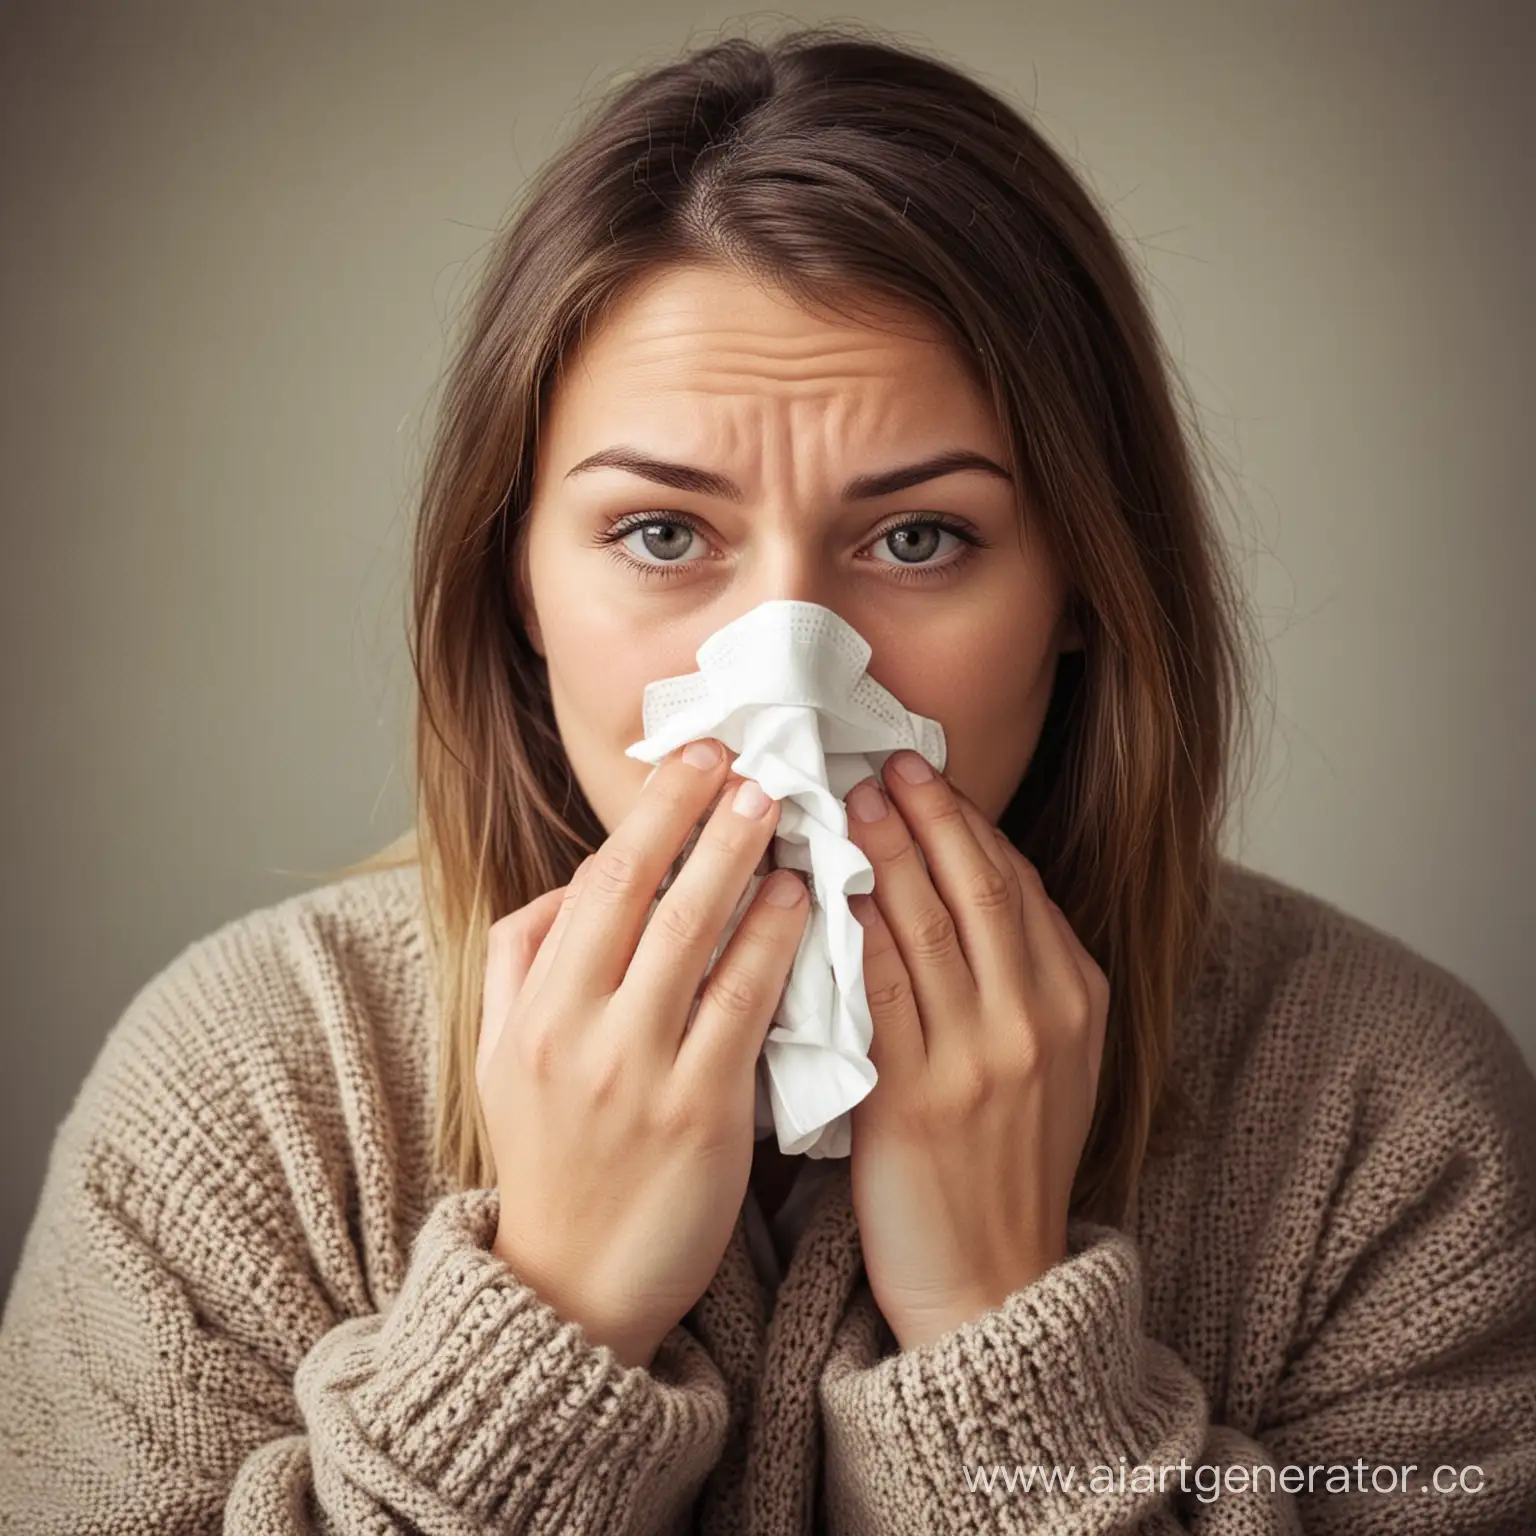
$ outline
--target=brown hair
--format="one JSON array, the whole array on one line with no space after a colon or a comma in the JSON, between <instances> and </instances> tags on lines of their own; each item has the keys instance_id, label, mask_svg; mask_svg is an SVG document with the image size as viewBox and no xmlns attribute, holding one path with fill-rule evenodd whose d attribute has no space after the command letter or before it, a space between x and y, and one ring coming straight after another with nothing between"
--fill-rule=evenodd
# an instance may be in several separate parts
<instances>
[{"instance_id":1,"label":"brown hair","mask_svg":"<svg viewBox=\"0 0 1536 1536\"><path fill-rule=\"evenodd\" d=\"M726 263L814 308L884 298L937 321L991 396L1022 478L1022 499L1068 582L1083 650L1062 655L1040 742L1000 828L1039 868L1046 886L1111 982L1112 1000L1098 1102L1073 1191L1073 1210L1118 1221L1182 1096L1170 1076L1175 1020L1211 941L1230 765L1251 734L1246 667L1257 650L1184 433L1199 429L1123 250L1090 193L1021 113L959 69L843 24L798 29L764 45L736 37L698 48L613 87L533 180L494 242L450 371L426 467L415 547L411 653L419 688L416 831L353 871L420 860L441 1012L436 1149L440 1173L461 1189L496 1180L474 1076L487 931L492 921L562 883L606 835L571 772L552 714L544 662L529 645L510 591L530 499L540 409L581 337L644 276L676 264Z\"/></svg>"}]
</instances>

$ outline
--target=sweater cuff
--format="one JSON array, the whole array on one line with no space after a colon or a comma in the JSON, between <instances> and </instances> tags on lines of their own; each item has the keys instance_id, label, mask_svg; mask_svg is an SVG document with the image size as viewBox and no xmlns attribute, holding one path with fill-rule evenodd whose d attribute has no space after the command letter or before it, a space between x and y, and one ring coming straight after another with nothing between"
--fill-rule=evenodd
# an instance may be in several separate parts
<instances>
[{"instance_id":1,"label":"sweater cuff","mask_svg":"<svg viewBox=\"0 0 1536 1536\"><path fill-rule=\"evenodd\" d=\"M717 1366L680 1323L667 1334L649 1368L626 1366L609 1347L592 1344L578 1323L566 1322L491 1251L499 1210L499 1191L476 1188L440 1198L414 1241L401 1291L383 1314L342 1323L300 1366L295 1386L341 1409L379 1466L477 1521L532 1531L606 1528L613 1533L656 1529L689 1504L723 1449L729 1400Z\"/></svg>"},{"instance_id":2,"label":"sweater cuff","mask_svg":"<svg viewBox=\"0 0 1536 1536\"><path fill-rule=\"evenodd\" d=\"M1131 1238L1113 1227L1073 1219L1068 1229L1068 1257L997 1306L925 1346L870 1361L867 1346L833 1352L820 1389L827 1439L829 1489L839 1504L902 1524L916 1501L936 1528L970 1530L998 1494L985 1492L986 1476L995 1468L1039 1468L1040 1479L1072 1470L1072 1494L1014 1493L1018 1530L1087 1496L1093 1467L1159 1462L1197 1453L1205 1434L1208 1406L1202 1386L1177 1357L1142 1331L1139 1255Z\"/></svg>"}]
</instances>

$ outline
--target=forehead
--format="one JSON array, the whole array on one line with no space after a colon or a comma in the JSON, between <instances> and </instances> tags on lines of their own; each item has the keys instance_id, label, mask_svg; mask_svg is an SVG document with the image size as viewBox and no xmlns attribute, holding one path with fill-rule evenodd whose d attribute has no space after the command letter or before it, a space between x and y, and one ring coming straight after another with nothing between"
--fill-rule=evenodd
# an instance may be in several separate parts
<instances>
[{"instance_id":1,"label":"forehead","mask_svg":"<svg viewBox=\"0 0 1536 1536\"><path fill-rule=\"evenodd\" d=\"M730 394L740 390L792 397L836 389L899 392L918 388L966 391L984 404L979 381L967 372L951 339L928 317L868 294L839 300L846 313L807 307L787 294L767 289L743 274L719 267L684 267L651 274L637 284L590 330L565 370L561 387L613 395L664 389Z\"/></svg>"}]
</instances>

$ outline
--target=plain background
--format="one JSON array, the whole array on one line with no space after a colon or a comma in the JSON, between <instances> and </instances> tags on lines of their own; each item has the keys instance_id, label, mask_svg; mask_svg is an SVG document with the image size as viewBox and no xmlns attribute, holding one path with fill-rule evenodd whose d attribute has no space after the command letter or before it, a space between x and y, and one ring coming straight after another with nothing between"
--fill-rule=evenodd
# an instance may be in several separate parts
<instances>
[{"instance_id":1,"label":"plain background","mask_svg":"<svg viewBox=\"0 0 1536 1536\"><path fill-rule=\"evenodd\" d=\"M1022 105L1098 193L1145 271L1156 313L1228 470L1232 547L1270 647L1259 712L1270 746L1262 783L1228 851L1386 929L1471 983L1536 1058L1532 784L1536 782L1536 541L1530 487L1533 7L1518 3L972 0L767 13L656 3L108 3L52 2L0 6L0 357L4 530L0 619L4 718L4 1007L0 1036L0 1275L8 1285L58 1122L130 996L196 937L386 843L408 823L410 681L404 623L413 496L450 324L512 196L606 79L725 32L769 35L790 22L851 16L932 48Z\"/></svg>"}]
</instances>

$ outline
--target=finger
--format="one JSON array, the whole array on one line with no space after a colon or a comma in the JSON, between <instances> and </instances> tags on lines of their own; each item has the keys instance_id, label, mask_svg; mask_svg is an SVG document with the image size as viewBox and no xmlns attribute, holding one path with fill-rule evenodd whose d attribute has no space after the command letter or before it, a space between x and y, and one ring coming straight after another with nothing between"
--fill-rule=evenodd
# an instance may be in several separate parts
<instances>
[{"instance_id":1,"label":"finger","mask_svg":"<svg viewBox=\"0 0 1536 1536\"><path fill-rule=\"evenodd\" d=\"M862 983L873 1032L868 1056L880 1079L873 1093L879 1093L881 1084L891 1085L910 1080L926 1066L927 1050L916 995L894 936L872 895L862 893L849 896L850 909L861 924L863 936Z\"/></svg>"},{"instance_id":2,"label":"finger","mask_svg":"<svg viewBox=\"0 0 1536 1536\"><path fill-rule=\"evenodd\" d=\"M780 802L763 795L758 785L743 780L723 795L648 922L616 994L626 1005L619 1019L642 1017L658 1035L657 1042L668 1061L674 1060L689 1023L688 1014L716 954L731 935L729 924L740 912L754 872L771 844L780 814Z\"/></svg>"},{"instance_id":3,"label":"finger","mask_svg":"<svg viewBox=\"0 0 1536 1536\"><path fill-rule=\"evenodd\" d=\"M583 999L602 999L616 992L624 980L658 887L689 835L725 782L730 755L720 742L708 739L690 744L664 760L639 795L633 807L594 854L562 936L561 983ZM694 766L686 755L702 746L714 747L716 755L711 766Z\"/></svg>"},{"instance_id":4,"label":"finger","mask_svg":"<svg viewBox=\"0 0 1536 1536\"><path fill-rule=\"evenodd\" d=\"M996 842L989 832L978 833L966 814L959 794L944 777L930 771L919 782L909 782L900 771L905 763L926 766L918 754L905 751L895 754L882 769L886 787L925 857L928 876L952 921L976 992L996 998L1018 987L1022 980L1020 909L1016 884L998 868L988 842ZM927 1009L922 977L909 962L923 1007ZM892 922L901 943L903 926L899 920Z\"/></svg>"},{"instance_id":5,"label":"finger","mask_svg":"<svg viewBox=\"0 0 1536 1536\"><path fill-rule=\"evenodd\" d=\"M1089 1079L1096 1093L1106 1035L1111 989L1105 973L1082 943L1065 913L1052 901L1049 909L1065 946L1073 956L1088 989L1092 1009L1089 1036Z\"/></svg>"},{"instance_id":6,"label":"finger","mask_svg":"<svg viewBox=\"0 0 1536 1536\"><path fill-rule=\"evenodd\" d=\"M991 859L994 864L1008 879L1016 884L1017 878L1012 865L999 845L999 831L963 793L951 785L951 791L980 847Z\"/></svg>"},{"instance_id":7,"label":"finger","mask_svg":"<svg viewBox=\"0 0 1536 1536\"><path fill-rule=\"evenodd\" d=\"M700 1093L718 1092L720 1084L751 1083L756 1062L805 934L811 906L806 885L794 870L776 870L762 881L704 984L695 1015L683 1034L676 1057L678 1069L692 1074ZM782 891L794 899L787 906L768 899Z\"/></svg>"},{"instance_id":8,"label":"finger","mask_svg":"<svg viewBox=\"0 0 1536 1536\"><path fill-rule=\"evenodd\" d=\"M933 799L927 798L928 812L919 811L913 791L932 790L937 779L921 785L902 784L900 797L887 793L896 776L891 771L884 785L878 775L855 785L847 797L849 837L871 863L874 873L873 896L898 946L924 1021L973 1016L979 990L953 906L937 888L938 841L962 838L969 844L974 869L985 869L995 881L995 870L978 846L946 790L942 799L949 815L941 833L929 830L924 840L915 835L914 824L932 814Z\"/></svg>"},{"instance_id":9,"label":"finger","mask_svg":"<svg viewBox=\"0 0 1536 1536\"><path fill-rule=\"evenodd\" d=\"M1002 986L1017 987L1027 979L1030 964L1028 949L1022 926L1023 897L1018 870L1005 849L1006 838L964 794L950 785L951 789L973 835L1008 884L1012 906L1020 919L1016 942L1002 945L996 957L999 968L997 979Z\"/></svg>"},{"instance_id":10,"label":"finger","mask_svg":"<svg viewBox=\"0 0 1536 1536\"><path fill-rule=\"evenodd\" d=\"M1036 866L1022 855L1000 831L998 844L1016 871L1022 897L1022 926L1028 950L1028 972L1033 985L1047 998L1063 1002L1079 1001L1087 984L1073 950L1076 935L1066 938L1052 913L1054 907Z\"/></svg>"},{"instance_id":11,"label":"finger","mask_svg":"<svg viewBox=\"0 0 1536 1536\"><path fill-rule=\"evenodd\" d=\"M487 953L482 994L481 1021L477 1047L476 1072L478 1079L496 1047L506 1022L524 985L535 955L556 921L569 886L552 888L524 906L493 923L487 933Z\"/></svg>"},{"instance_id":12,"label":"finger","mask_svg":"<svg viewBox=\"0 0 1536 1536\"><path fill-rule=\"evenodd\" d=\"M537 946L522 983L521 992L526 992L531 997L537 993L557 954L570 921L575 902L592 863L593 855L588 855L577 867L567 885L561 888L561 898L552 922Z\"/></svg>"}]
</instances>

